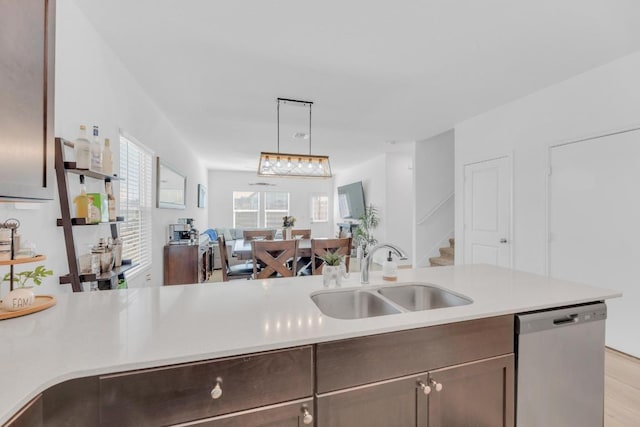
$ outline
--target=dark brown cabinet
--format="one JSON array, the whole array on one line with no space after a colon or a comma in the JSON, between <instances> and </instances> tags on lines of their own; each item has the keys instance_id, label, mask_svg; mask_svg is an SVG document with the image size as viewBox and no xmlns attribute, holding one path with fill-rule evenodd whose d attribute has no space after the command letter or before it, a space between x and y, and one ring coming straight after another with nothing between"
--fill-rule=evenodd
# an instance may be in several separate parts
<instances>
[{"instance_id":1,"label":"dark brown cabinet","mask_svg":"<svg viewBox=\"0 0 640 427\"><path fill-rule=\"evenodd\" d=\"M43 402L42 395L38 395L28 403L12 418L2 427L39 427L43 426Z\"/></svg>"},{"instance_id":2,"label":"dark brown cabinet","mask_svg":"<svg viewBox=\"0 0 640 427\"><path fill-rule=\"evenodd\" d=\"M39 200L53 199L54 191L53 167L54 145L53 113L54 107L54 58L55 36L55 0L2 0L0 4L0 132L0 200L24 199Z\"/></svg>"},{"instance_id":3,"label":"dark brown cabinet","mask_svg":"<svg viewBox=\"0 0 640 427\"><path fill-rule=\"evenodd\" d=\"M393 427L426 426L428 397L421 391L419 384L427 381L427 374L424 375L385 381L325 394L317 396L317 425L325 427L341 427L345 426L354 427L360 426L375 427Z\"/></svg>"},{"instance_id":4,"label":"dark brown cabinet","mask_svg":"<svg viewBox=\"0 0 640 427\"><path fill-rule=\"evenodd\" d=\"M440 391L433 390L429 395L428 418L428 427L471 427L475 426L508 427L514 427L514 355L508 355L436 370L429 373L430 384L438 384L442 387Z\"/></svg>"},{"instance_id":5,"label":"dark brown cabinet","mask_svg":"<svg viewBox=\"0 0 640 427\"><path fill-rule=\"evenodd\" d=\"M110 375L100 377L100 421L103 426L154 426L174 424L232 413L310 397L313 392L312 346L291 349L196 363Z\"/></svg>"},{"instance_id":6,"label":"dark brown cabinet","mask_svg":"<svg viewBox=\"0 0 640 427\"><path fill-rule=\"evenodd\" d=\"M313 417L313 399L311 398L280 405L274 405L213 418L195 423L189 425L196 427L298 427L311 426L315 425Z\"/></svg>"},{"instance_id":7,"label":"dark brown cabinet","mask_svg":"<svg viewBox=\"0 0 640 427\"><path fill-rule=\"evenodd\" d=\"M212 248L206 243L201 245L165 245L164 250L164 285L168 285L189 284L205 282L209 279L213 269L212 260Z\"/></svg>"}]
</instances>

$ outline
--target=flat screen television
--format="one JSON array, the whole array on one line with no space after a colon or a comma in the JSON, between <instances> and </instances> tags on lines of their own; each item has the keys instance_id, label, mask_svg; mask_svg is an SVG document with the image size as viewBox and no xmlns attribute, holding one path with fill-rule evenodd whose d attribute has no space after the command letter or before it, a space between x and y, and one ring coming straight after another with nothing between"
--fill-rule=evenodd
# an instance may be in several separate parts
<instances>
[{"instance_id":1,"label":"flat screen television","mask_svg":"<svg viewBox=\"0 0 640 427\"><path fill-rule=\"evenodd\" d=\"M354 183L338 187L338 200L340 215L343 218L358 219L365 213L365 204L363 186L361 181Z\"/></svg>"}]
</instances>

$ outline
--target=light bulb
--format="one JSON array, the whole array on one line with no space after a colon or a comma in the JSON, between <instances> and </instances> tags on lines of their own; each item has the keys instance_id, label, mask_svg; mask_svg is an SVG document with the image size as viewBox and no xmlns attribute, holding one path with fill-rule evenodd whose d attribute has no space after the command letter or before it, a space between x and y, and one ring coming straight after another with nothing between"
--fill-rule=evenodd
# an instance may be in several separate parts
<instances>
[{"instance_id":1,"label":"light bulb","mask_svg":"<svg viewBox=\"0 0 640 427\"><path fill-rule=\"evenodd\" d=\"M298 161L298 168L302 168L301 158L299 158Z\"/></svg>"},{"instance_id":2,"label":"light bulb","mask_svg":"<svg viewBox=\"0 0 640 427\"><path fill-rule=\"evenodd\" d=\"M287 167L290 168L291 168L292 164L291 163L291 158L289 157L287 161Z\"/></svg>"},{"instance_id":3,"label":"light bulb","mask_svg":"<svg viewBox=\"0 0 640 427\"><path fill-rule=\"evenodd\" d=\"M323 164L321 160L319 160L318 163L318 168L321 169L323 168Z\"/></svg>"},{"instance_id":4,"label":"light bulb","mask_svg":"<svg viewBox=\"0 0 640 427\"><path fill-rule=\"evenodd\" d=\"M277 161L276 165L278 168L281 167L280 157L277 157Z\"/></svg>"},{"instance_id":5,"label":"light bulb","mask_svg":"<svg viewBox=\"0 0 640 427\"><path fill-rule=\"evenodd\" d=\"M308 163L308 168L312 168L312 163L311 158Z\"/></svg>"},{"instance_id":6,"label":"light bulb","mask_svg":"<svg viewBox=\"0 0 640 427\"><path fill-rule=\"evenodd\" d=\"M268 155L265 159L264 166L265 168L269 168L270 167L270 163Z\"/></svg>"}]
</instances>

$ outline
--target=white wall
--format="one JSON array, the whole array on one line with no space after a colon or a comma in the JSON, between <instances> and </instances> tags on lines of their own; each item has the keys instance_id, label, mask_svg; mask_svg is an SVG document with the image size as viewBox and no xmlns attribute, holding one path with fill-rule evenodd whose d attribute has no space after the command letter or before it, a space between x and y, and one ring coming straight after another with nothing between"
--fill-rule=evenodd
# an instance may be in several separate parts
<instances>
[{"instance_id":1,"label":"white wall","mask_svg":"<svg viewBox=\"0 0 640 427\"><path fill-rule=\"evenodd\" d=\"M232 195L234 191L282 191L290 193L290 214L296 218L295 228L311 228L313 236L322 237L334 237L334 229L331 214L333 210L332 201L333 179L301 178L272 178L258 177L255 172L241 172L210 170L208 174L209 213L207 226L213 228L222 227L229 228L233 227L233 199ZM329 221L311 223L311 198L312 194L324 194L329 196ZM276 184L273 186L254 186L250 183L265 182Z\"/></svg>"},{"instance_id":2,"label":"white wall","mask_svg":"<svg viewBox=\"0 0 640 427\"><path fill-rule=\"evenodd\" d=\"M150 285L162 285L162 248L166 240L166 227L178 217L195 217L197 227L206 224L207 210L196 208L197 183L207 183L207 175L196 154L187 148L183 140L164 115L144 92L111 49L107 46L72 0L57 0L56 48L55 135L69 139L76 138L79 124L100 125L101 137L108 137L112 142L112 150L117 159L119 129L123 129L155 152L157 156L169 160L174 167L187 175L187 210L153 209L153 247ZM62 230L55 226L55 219L61 215L56 193L56 201L40 204L36 210L24 211L15 209L13 204L0 204L0 218L17 217L23 222L20 230L26 240L35 241L40 252L48 256L45 266L53 269L55 274L42 285L41 293L50 293L70 292L70 285L61 286L57 284L59 275L68 273L67 261ZM77 227L74 231L77 243L76 248L80 253L99 236L109 236L109 227L103 225L95 227ZM135 280L129 280L129 286L144 284L144 273ZM88 189L98 191L103 187L98 183ZM71 188L72 195L78 191L75 182ZM74 182L78 179L74 176L69 175ZM113 168L117 170L117 161Z\"/></svg>"},{"instance_id":3,"label":"white wall","mask_svg":"<svg viewBox=\"0 0 640 427\"><path fill-rule=\"evenodd\" d=\"M453 194L454 190L454 146L455 140L454 131L451 130L428 139L416 142L414 150L414 182L415 217L413 221L415 225L415 230L413 243L414 247L413 251L417 266L429 266L429 258L439 256L439 248L449 245L448 239L454 235L454 210L455 206Z\"/></svg>"},{"instance_id":4,"label":"white wall","mask_svg":"<svg viewBox=\"0 0 640 427\"><path fill-rule=\"evenodd\" d=\"M406 252L409 262L413 262L413 241L414 229L413 224L414 198L413 161L411 153L396 152L386 154L386 238L385 242L397 245Z\"/></svg>"},{"instance_id":5,"label":"white wall","mask_svg":"<svg viewBox=\"0 0 640 427\"><path fill-rule=\"evenodd\" d=\"M459 124L455 129L456 135L455 151L456 157L456 233L458 237L457 252L463 249L460 239L463 235L462 201L463 167L465 163L511 153L514 159L514 218L512 242L514 249L514 265L516 269L543 274L547 272L546 193L546 183L548 146L556 143L631 127L639 124L640 98L640 51L595 69ZM634 338L634 321L625 326L620 322L620 328L627 328L629 340ZM619 302L610 301L610 320L615 319ZM620 289L621 282L593 283L595 285ZM602 268L606 269L607 257L615 257L615 253L602 253ZM628 277L628 283L636 283L637 277ZM640 236L633 236L635 242ZM632 305L638 306L639 300Z\"/></svg>"}]
</instances>

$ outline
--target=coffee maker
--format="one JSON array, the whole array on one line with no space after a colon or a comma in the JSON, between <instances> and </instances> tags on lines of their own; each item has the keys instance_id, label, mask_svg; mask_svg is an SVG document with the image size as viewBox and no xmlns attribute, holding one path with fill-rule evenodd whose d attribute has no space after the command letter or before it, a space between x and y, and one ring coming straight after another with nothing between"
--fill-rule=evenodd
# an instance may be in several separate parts
<instances>
[{"instance_id":1,"label":"coffee maker","mask_svg":"<svg viewBox=\"0 0 640 427\"><path fill-rule=\"evenodd\" d=\"M175 224L169 224L169 244L189 244L190 240L190 236L191 226L188 224L179 223Z\"/></svg>"}]
</instances>

